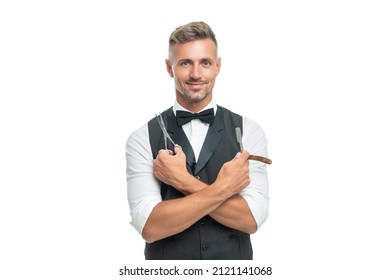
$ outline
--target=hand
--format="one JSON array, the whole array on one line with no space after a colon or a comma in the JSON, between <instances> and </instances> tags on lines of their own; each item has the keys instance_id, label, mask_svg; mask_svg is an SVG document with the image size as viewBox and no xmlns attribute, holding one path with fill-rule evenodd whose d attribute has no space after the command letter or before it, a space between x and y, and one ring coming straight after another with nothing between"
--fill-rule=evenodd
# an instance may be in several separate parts
<instances>
[{"instance_id":1,"label":"hand","mask_svg":"<svg viewBox=\"0 0 390 280\"><path fill-rule=\"evenodd\" d=\"M230 193L233 195L239 192L250 184L249 167L249 160L248 162L249 155L248 151L244 150L238 153L231 161L225 163L218 174L216 182L226 189L226 192Z\"/></svg>"},{"instance_id":2,"label":"hand","mask_svg":"<svg viewBox=\"0 0 390 280\"><path fill-rule=\"evenodd\" d=\"M174 148L175 155L171 150L160 150L154 162L154 174L158 179L167 184L175 187L179 185L182 178L187 174L189 174L186 167L186 157L182 149L178 144Z\"/></svg>"}]
</instances>

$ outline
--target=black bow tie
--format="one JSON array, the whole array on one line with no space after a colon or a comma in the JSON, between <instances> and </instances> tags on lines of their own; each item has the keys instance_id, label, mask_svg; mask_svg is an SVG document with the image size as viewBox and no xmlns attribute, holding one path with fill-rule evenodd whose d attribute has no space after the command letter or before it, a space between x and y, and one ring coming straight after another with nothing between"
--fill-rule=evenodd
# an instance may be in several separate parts
<instances>
[{"instance_id":1,"label":"black bow tie","mask_svg":"<svg viewBox=\"0 0 390 280\"><path fill-rule=\"evenodd\" d=\"M187 111L183 111L177 110L176 113L176 117L177 123L180 127L181 126L189 122L193 119L198 119L205 123L212 124L214 119L214 109L212 108L199 112L201 113L192 113Z\"/></svg>"}]
</instances>

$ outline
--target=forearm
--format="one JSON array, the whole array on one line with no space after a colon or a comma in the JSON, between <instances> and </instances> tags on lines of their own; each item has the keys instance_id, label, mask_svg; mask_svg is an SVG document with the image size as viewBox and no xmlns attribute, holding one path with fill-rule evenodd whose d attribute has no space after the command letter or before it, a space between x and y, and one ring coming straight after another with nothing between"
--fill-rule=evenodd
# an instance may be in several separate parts
<instances>
[{"instance_id":1,"label":"forearm","mask_svg":"<svg viewBox=\"0 0 390 280\"><path fill-rule=\"evenodd\" d=\"M209 214L213 219L226 226L232 228L251 234L257 232L257 225L255 220L249 208L247 203L241 195L237 194L231 197L224 202L219 207Z\"/></svg>"},{"instance_id":2,"label":"forearm","mask_svg":"<svg viewBox=\"0 0 390 280\"><path fill-rule=\"evenodd\" d=\"M151 213L142 231L142 235L145 240L150 243L181 232L189 227L204 216L215 210L219 206L231 195L222 188L216 185L214 185L182 198L163 201L156 205L156 206Z\"/></svg>"},{"instance_id":3,"label":"forearm","mask_svg":"<svg viewBox=\"0 0 390 280\"><path fill-rule=\"evenodd\" d=\"M214 210L208 214L214 219L225 226L232 228L248 233L254 233L257 229L257 225L255 220L251 212L245 199L239 194L235 194L227 199ZM188 177L184 177L180 184L181 188L177 187L184 195L187 195L195 193L208 187L208 185L199 180L192 176Z\"/></svg>"}]
</instances>

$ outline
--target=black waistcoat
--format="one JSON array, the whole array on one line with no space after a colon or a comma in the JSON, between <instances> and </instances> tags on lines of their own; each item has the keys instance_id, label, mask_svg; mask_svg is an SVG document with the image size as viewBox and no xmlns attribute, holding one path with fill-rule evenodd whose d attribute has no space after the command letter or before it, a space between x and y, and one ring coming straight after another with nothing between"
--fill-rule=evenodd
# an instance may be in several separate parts
<instances>
[{"instance_id":1,"label":"black waistcoat","mask_svg":"<svg viewBox=\"0 0 390 280\"><path fill-rule=\"evenodd\" d=\"M207 215L182 232L161 240L151 243L146 243L145 250L145 259L177 260L202 259L252 259L252 248L249 234L227 227L219 223ZM240 149L235 137L235 128L240 127L242 132L242 117L218 105L217 112L213 123L209 128L205 141L203 145L197 162L195 162L194 152L182 128L178 126L172 108L163 112L162 116L166 125L168 132L173 140L182 147L186 157L188 171L199 179L208 184L212 184L215 180L222 165L233 158ZM149 137L154 159L160 149L164 149L164 138L156 119L155 118L148 122ZM183 197L183 195L171 186L161 183L161 194L163 200L173 199Z\"/></svg>"}]
</instances>

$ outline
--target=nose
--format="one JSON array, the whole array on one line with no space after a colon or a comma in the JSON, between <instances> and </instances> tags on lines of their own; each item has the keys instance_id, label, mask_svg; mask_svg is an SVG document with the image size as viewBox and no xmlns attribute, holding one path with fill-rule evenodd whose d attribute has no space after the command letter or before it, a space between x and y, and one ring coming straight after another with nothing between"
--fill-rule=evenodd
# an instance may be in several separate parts
<instances>
[{"instance_id":1,"label":"nose","mask_svg":"<svg viewBox=\"0 0 390 280\"><path fill-rule=\"evenodd\" d=\"M197 80L201 78L201 69L200 65L194 64L191 68L190 74L190 78L195 79L193 80Z\"/></svg>"}]
</instances>

